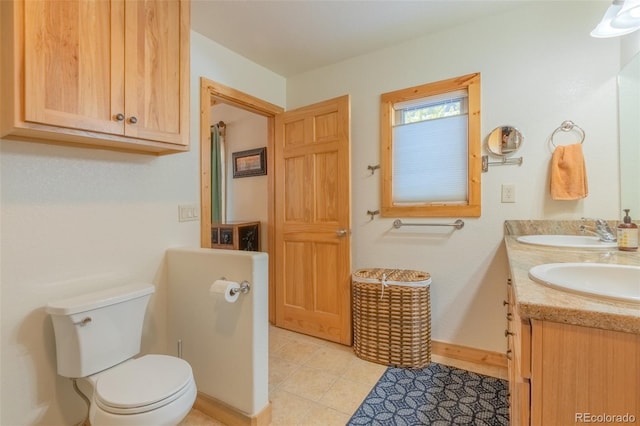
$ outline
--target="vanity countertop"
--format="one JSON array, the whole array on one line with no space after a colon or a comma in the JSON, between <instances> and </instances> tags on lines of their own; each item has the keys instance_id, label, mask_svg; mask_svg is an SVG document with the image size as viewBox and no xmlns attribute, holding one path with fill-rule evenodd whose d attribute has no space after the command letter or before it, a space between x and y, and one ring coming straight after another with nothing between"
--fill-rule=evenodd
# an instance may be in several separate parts
<instances>
[{"instance_id":1,"label":"vanity countertop","mask_svg":"<svg viewBox=\"0 0 640 426\"><path fill-rule=\"evenodd\" d=\"M538 227L535 232L528 232L528 226L533 221L506 221L505 226L505 241L518 314L524 319L536 319L640 334L640 306L629 302L609 300L557 290L531 280L528 275L529 269L534 266L547 263L572 262L592 262L640 266L640 252L624 252L617 249L582 250L578 249L538 246L517 242L517 236L535 233L562 234L576 234L576 232L563 232L566 228L561 225L568 224L570 229L577 229L576 223L566 221L558 227L558 221L539 221L553 223L551 227ZM525 227L519 227L523 222Z\"/></svg>"}]
</instances>

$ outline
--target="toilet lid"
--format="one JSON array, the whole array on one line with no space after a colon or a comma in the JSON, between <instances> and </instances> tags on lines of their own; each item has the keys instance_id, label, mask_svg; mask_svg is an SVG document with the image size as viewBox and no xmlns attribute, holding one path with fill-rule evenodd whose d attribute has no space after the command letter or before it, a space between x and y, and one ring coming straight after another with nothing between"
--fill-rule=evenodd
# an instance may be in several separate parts
<instances>
[{"instance_id":1,"label":"toilet lid","mask_svg":"<svg viewBox=\"0 0 640 426\"><path fill-rule=\"evenodd\" d=\"M179 358L163 355L147 355L115 367L105 372L98 378L94 395L97 405L107 411L114 413L131 413L148 411L167 404L181 396L193 379L191 367L187 362Z\"/></svg>"}]
</instances>

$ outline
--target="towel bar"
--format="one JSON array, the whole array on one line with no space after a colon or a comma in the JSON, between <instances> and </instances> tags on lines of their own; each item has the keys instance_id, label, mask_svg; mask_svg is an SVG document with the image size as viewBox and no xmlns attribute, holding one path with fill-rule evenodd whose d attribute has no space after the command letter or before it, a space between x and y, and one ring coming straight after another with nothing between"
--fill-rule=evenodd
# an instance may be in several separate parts
<instances>
[{"instance_id":1,"label":"towel bar","mask_svg":"<svg viewBox=\"0 0 640 426\"><path fill-rule=\"evenodd\" d=\"M464 228L464 222L459 219L452 223L403 223L400 219L396 219L393 223L393 227L396 229L400 228L403 226L449 226L453 227L458 230Z\"/></svg>"},{"instance_id":2,"label":"towel bar","mask_svg":"<svg viewBox=\"0 0 640 426\"><path fill-rule=\"evenodd\" d=\"M481 157L482 161L482 172L488 172L489 165L512 165L516 164L521 166L523 162L523 157L511 158L504 157L501 161L491 162L489 160L488 155L484 155Z\"/></svg>"}]
</instances>

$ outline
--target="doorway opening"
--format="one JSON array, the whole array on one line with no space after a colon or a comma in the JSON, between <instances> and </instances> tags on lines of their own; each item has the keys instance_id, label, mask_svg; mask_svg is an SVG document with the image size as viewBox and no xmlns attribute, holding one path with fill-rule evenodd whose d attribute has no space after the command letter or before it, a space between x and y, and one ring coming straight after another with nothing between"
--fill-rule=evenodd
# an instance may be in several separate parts
<instances>
[{"instance_id":1,"label":"doorway opening","mask_svg":"<svg viewBox=\"0 0 640 426\"><path fill-rule=\"evenodd\" d=\"M220 214L212 220L212 206L224 203L212 201L212 188L212 148L212 125L219 130L224 129L229 143L233 137L232 120L221 124L224 119L219 113L225 111L231 114L249 112L251 117L257 114L266 138L266 179L267 205L265 229L266 244L261 241L261 251L269 253L269 321L276 326L337 342L347 345L351 345L351 273L350 96L346 95L304 106L285 112L282 108L205 78L201 78L201 141L201 247L221 248L219 242L223 226L219 226ZM251 147L252 156L262 158L263 148ZM217 233L218 244L211 243ZM240 218L255 220L254 216Z\"/></svg>"},{"instance_id":2,"label":"doorway opening","mask_svg":"<svg viewBox=\"0 0 640 426\"><path fill-rule=\"evenodd\" d=\"M262 223L260 235L261 245L260 250L269 253L269 321L275 323L274 288L274 208L274 186L273 161L275 131L274 126L275 116L283 112L282 108L208 79L201 77L200 82L200 179L201 201L201 248L212 248L212 183L211 179L212 163L212 124L224 128L225 159L227 181L224 202L225 221L257 220ZM267 175L248 179L233 179L232 153L260 147L266 147L266 165ZM246 207L247 198L251 198L252 208ZM256 201L255 194L259 194L265 202ZM221 120L225 125L220 125Z\"/></svg>"}]
</instances>

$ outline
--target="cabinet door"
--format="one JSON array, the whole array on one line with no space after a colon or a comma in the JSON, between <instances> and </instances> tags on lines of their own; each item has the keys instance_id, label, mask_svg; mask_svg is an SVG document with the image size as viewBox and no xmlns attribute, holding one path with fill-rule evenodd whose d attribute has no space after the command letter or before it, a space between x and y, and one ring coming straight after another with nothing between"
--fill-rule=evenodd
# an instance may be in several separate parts
<instances>
[{"instance_id":1,"label":"cabinet door","mask_svg":"<svg viewBox=\"0 0 640 426\"><path fill-rule=\"evenodd\" d=\"M140 0L126 2L125 63L125 104L126 114L125 135L133 137L186 145L188 141L188 98L189 82L188 67L189 57L188 46L189 30L188 26L190 9L188 1L171 0L163 1Z\"/></svg>"},{"instance_id":2,"label":"cabinet door","mask_svg":"<svg viewBox=\"0 0 640 426\"><path fill-rule=\"evenodd\" d=\"M105 133L123 134L123 123L116 118L117 114L124 113L124 7L123 3L95 0L54 1L30 0L24 2L24 89L25 121L30 122Z\"/></svg>"},{"instance_id":3,"label":"cabinet door","mask_svg":"<svg viewBox=\"0 0 640 426\"><path fill-rule=\"evenodd\" d=\"M610 424L616 423L640 425L640 336L636 334L547 321L533 321L533 356L531 388L532 425L580 425L585 423ZM604 422L600 416L612 418Z\"/></svg>"}]
</instances>

